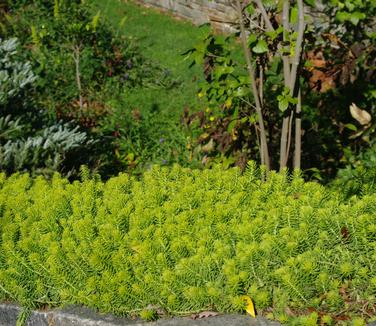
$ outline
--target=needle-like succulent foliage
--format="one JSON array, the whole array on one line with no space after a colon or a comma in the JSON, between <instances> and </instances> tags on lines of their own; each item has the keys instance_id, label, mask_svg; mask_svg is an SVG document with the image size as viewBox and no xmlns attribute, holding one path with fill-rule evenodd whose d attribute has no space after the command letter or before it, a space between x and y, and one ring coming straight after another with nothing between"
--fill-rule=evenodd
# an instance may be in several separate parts
<instances>
[{"instance_id":1,"label":"needle-like succulent foliage","mask_svg":"<svg viewBox=\"0 0 376 326\"><path fill-rule=\"evenodd\" d=\"M0 178L0 299L16 301L28 306L78 304L121 315L137 312L149 318L148 306L157 307L171 314L210 309L222 311L241 311L245 308L242 296L246 295L252 298L259 313L265 311L281 321L288 320L291 315L301 315L312 324L321 316L329 320L332 313L345 310L351 305L351 312L361 318L367 318L367 309L375 303L376 281L375 273L376 251L376 196L372 195L344 203L318 183L307 183L298 175L291 177L283 173L270 173L264 182L256 168L252 164L243 176L236 169L224 171L219 168L201 171L184 169L177 166L171 169L155 167L138 180L122 174L105 182L89 178L86 172L82 182L70 183L56 174L51 181L20 174Z\"/></svg>"}]
</instances>

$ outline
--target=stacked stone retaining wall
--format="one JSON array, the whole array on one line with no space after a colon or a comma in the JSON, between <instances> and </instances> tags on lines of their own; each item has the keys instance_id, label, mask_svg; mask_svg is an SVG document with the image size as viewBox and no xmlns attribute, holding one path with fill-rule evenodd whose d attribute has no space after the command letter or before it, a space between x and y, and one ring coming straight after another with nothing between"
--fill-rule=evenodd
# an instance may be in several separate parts
<instances>
[{"instance_id":1,"label":"stacked stone retaining wall","mask_svg":"<svg viewBox=\"0 0 376 326\"><path fill-rule=\"evenodd\" d=\"M205 0L139 0L137 1L149 6L161 8L169 11L178 16L189 20L198 25L210 22L215 30L225 32L232 31L234 28L234 23L236 20L236 13L234 8L230 4L231 0L211 0L213 1Z\"/></svg>"}]
</instances>

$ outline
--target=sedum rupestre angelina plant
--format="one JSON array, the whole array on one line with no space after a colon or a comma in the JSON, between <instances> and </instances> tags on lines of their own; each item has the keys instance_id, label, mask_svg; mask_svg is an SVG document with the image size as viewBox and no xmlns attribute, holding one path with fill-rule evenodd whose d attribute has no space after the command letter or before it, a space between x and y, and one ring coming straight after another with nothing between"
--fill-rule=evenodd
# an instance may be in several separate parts
<instances>
[{"instance_id":1,"label":"sedum rupestre angelina plant","mask_svg":"<svg viewBox=\"0 0 376 326\"><path fill-rule=\"evenodd\" d=\"M376 223L375 219L376 195L371 195L342 204L338 196L316 183L306 183L297 175L291 178L283 173L272 173L263 181L263 171L257 171L251 163L246 173L242 176L237 169L193 171L177 167L171 169L155 167L138 180L122 174L105 182L84 176L83 181L70 183L56 174L50 182L42 178L31 179L27 174L16 174L8 177L0 175L0 299L18 302L29 307L79 304L120 315L138 314L151 319L158 311L173 315L208 309L234 312L243 310L242 295L249 295L254 301L259 313L284 322L308 325L331 321L370 320L374 312L376 285L375 269L376 255Z\"/></svg>"}]
</instances>

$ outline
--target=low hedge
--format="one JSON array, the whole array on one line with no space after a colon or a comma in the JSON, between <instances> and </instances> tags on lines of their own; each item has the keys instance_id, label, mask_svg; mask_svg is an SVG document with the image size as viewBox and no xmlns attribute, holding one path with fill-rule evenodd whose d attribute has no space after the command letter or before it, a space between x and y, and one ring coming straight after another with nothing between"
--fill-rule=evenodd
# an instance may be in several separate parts
<instances>
[{"instance_id":1,"label":"low hedge","mask_svg":"<svg viewBox=\"0 0 376 326\"><path fill-rule=\"evenodd\" d=\"M252 164L243 176L237 169L223 171L219 168L201 171L193 171L175 166L171 169L155 167L138 180L123 174L104 182L84 175L82 182L70 182L56 174L51 181L20 174L10 176L0 175L0 300L16 301L28 307L79 304L119 315L139 314L146 319L152 319L163 310L166 314L177 315L208 309L224 312L239 312L244 310L243 294L253 298L259 314L284 322L306 325L348 323L359 325L371 320L375 312L376 274L376 195L352 199L346 203L317 183L305 183L299 175L289 177L283 173L272 173L265 179Z\"/></svg>"}]
</instances>

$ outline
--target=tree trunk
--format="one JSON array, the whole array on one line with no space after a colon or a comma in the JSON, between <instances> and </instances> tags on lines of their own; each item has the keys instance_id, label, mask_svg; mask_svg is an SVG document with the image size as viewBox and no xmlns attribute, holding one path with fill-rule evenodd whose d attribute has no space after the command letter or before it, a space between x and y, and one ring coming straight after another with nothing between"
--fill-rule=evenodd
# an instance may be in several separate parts
<instances>
[{"instance_id":1,"label":"tree trunk","mask_svg":"<svg viewBox=\"0 0 376 326\"><path fill-rule=\"evenodd\" d=\"M287 151L288 147L289 129L290 112L290 108L288 108L284 115L282 124L280 144L280 170L284 169L287 165L289 153ZM288 42L288 34L290 30L289 21L289 17L290 7L289 0L284 0L283 5L282 19L283 23L283 38L284 42ZM282 61L283 61L284 80L284 84L286 88L290 88L290 65L289 54L283 49Z\"/></svg>"},{"instance_id":2,"label":"tree trunk","mask_svg":"<svg viewBox=\"0 0 376 326\"><path fill-rule=\"evenodd\" d=\"M297 0L298 10L298 21L297 38L295 46L294 55L291 62L287 56L283 55L284 75L285 85L290 91L291 96L297 96L297 87L298 71L303 44L303 40L305 28L304 15L304 7L303 0ZM288 116L285 116L283 120L281 135L280 158L280 168L281 170L286 167L289 159L293 118L293 111L289 109L287 110ZM294 168L297 164L300 168L300 163L301 153L296 153L297 150L301 151L301 140L296 139L301 137L301 103L296 108L296 117L295 122L300 123L299 127L295 126L295 132L299 129L300 130L298 134L295 133L295 144L300 146L295 146L294 163ZM285 0L283 6L283 18L284 40L285 42L287 39L287 34L290 30L288 19L289 19L289 1Z\"/></svg>"},{"instance_id":3,"label":"tree trunk","mask_svg":"<svg viewBox=\"0 0 376 326\"><path fill-rule=\"evenodd\" d=\"M260 131L260 140L261 144L260 153L262 163L266 166L267 171L271 170L270 169L270 161L266 134L260 99L258 90L257 88L254 69L252 65L252 59L251 52L248 46L247 42L247 38L243 21L243 15L242 6L240 0L236 0L237 9L240 27L243 50L246 61L248 73L250 80L250 86L254 97L256 110L258 116L258 120Z\"/></svg>"},{"instance_id":4,"label":"tree trunk","mask_svg":"<svg viewBox=\"0 0 376 326\"><path fill-rule=\"evenodd\" d=\"M301 139L302 135L301 122L301 91L299 88L298 95L298 103L296 108L295 129L295 133L294 164L294 169L301 169Z\"/></svg>"}]
</instances>

